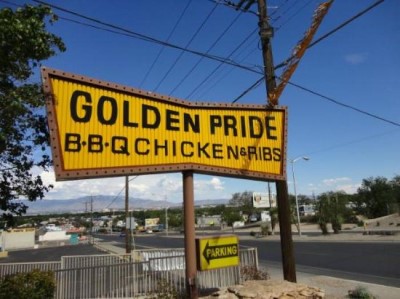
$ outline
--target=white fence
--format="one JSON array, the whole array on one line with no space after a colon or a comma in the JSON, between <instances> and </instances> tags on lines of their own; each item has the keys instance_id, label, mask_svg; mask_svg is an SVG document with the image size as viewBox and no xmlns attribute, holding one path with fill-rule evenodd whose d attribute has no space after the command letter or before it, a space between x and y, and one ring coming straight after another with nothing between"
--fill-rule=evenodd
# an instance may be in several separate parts
<instances>
[{"instance_id":1,"label":"white fence","mask_svg":"<svg viewBox=\"0 0 400 299\"><path fill-rule=\"evenodd\" d=\"M168 288L179 293L185 293L185 266L184 249L172 249L168 250L156 249L152 250L135 251L132 255L102 255L80 256L67 256L62 258L61 262L56 263L0 264L0 279L5 275L20 272L28 272L34 269L47 270L54 270L57 288L55 298L65 299L70 298L131 298L137 296L163 292ZM236 284L240 283L240 267L246 266L258 269L257 248L247 248L239 250L240 260L240 266L197 272L197 279L199 292L209 289Z\"/></svg>"}]
</instances>

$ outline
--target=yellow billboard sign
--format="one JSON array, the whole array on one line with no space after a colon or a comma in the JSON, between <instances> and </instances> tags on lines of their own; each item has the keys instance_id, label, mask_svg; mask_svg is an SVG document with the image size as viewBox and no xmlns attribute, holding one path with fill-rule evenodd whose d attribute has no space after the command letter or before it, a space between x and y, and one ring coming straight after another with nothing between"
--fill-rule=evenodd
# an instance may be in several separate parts
<instances>
[{"instance_id":1,"label":"yellow billboard sign","mask_svg":"<svg viewBox=\"0 0 400 299\"><path fill-rule=\"evenodd\" d=\"M284 180L286 176L285 170L286 140L286 108L269 109L262 105L246 105L190 102L151 93L124 86L54 70L43 68L42 73L47 100L47 106L53 156L57 180L97 177L103 177L147 173L172 172L190 170L201 173L258 179Z\"/></svg>"},{"instance_id":2,"label":"yellow billboard sign","mask_svg":"<svg viewBox=\"0 0 400 299\"><path fill-rule=\"evenodd\" d=\"M208 270L225 267L233 266L237 266L239 263L239 247L238 240L237 236L228 236L224 235L224 236L197 238L196 240L197 262L197 266L199 270Z\"/></svg>"}]
</instances>

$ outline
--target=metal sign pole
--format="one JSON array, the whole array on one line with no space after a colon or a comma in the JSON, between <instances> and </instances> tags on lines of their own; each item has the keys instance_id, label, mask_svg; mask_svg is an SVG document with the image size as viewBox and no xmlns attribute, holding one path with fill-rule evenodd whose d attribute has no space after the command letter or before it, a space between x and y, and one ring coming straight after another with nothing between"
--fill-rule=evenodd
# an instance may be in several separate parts
<instances>
[{"instance_id":1,"label":"metal sign pole","mask_svg":"<svg viewBox=\"0 0 400 299\"><path fill-rule=\"evenodd\" d=\"M184 217L184 233L186 272L186 288L188 297L192 299L194 298L198 298L198 293L196 280L197 270L196 257L195 234L195 225L194 195L193 172L191 171L184 171L183 174L183 195Z\"/></svg>"}]
</instances>

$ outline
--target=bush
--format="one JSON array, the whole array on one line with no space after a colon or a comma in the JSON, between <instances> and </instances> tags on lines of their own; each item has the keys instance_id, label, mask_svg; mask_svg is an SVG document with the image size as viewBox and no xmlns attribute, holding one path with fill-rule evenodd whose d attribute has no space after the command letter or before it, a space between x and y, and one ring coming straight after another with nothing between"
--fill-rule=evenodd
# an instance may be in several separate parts
<instances>
[{"instance_id":1,"label":"bush","mask_svg":"<svg viewBox=\"0 0 400 299\"><path fill-rule=\"evenodd\" d=\"M159 299L157 298L166 299L181 299L186 298L186 296L183 292L182 294L177 291L174 286L169 283L165 280L161 280L159 281L158 281L156 290L147 298L152 299Z\"/></svg>"},{"instance_id":2,"label":"bush","mask_svg":"<svg viewBox=\"0 0 400 299\"><path fill-rule=\"evenodd\" d=\"M6 276L0 283L0 299L7 299L11 298L16 299L23 299L27 298L32 299L47 299L54 298L54 294L56 285L55 283L54 274L52 271L41 271L35 268L33 271L26 273L20 273Z\"/></svg>"},{"instance_id":3,"label":"bush","mask_svg":"<svg viewBox=\"0 0 400 299\"><path fill-rule=\"evenodd\" d=\"M354 290L352 290L348 291L348 298L357 299L375 299L376 297L371 294L365 287L359 286Z\"/></svg>"},{"instance_id":4,"label":"bush","mask_svg":"<svg viewBox=\"0 0 400 299\"><path fill-rule=\"evenodd\" d=\"M255 267L251 266L244 266L240 268L240 274L243 281L254 280L268 280L270 277L268 273L260 270Z\"/></svg>"}]
</instances>

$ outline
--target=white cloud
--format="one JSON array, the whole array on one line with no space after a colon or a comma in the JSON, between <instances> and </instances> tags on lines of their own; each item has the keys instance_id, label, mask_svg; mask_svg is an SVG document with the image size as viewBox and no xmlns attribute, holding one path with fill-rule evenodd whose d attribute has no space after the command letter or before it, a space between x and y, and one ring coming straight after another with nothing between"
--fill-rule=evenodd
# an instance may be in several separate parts
<instances>
[{"instance_id":1,"label":"white cloud","mask_svg":"<svg viewBox=\"0 0 400 299\"><path fill-rule=\"evenodd\" d=\"M115 196L124 194L125 182L125 177L90 179L56 182L54 171L44 172L36 170L36 174L40 174L45 184L51 184L55 187L46 195L46 199L68 199L94 195L110 195ZM183 189L182 175L178 173L172 174L162 174L134 176L130 176L129 189L130 197L158 200L165 200L177 202L181 201ZM195 191L194 189L196 199L212 199L229 198L231 194L226 194L223 180L217 177L201 176L196 176L194 183Z\"/></svg>"},{"instance_id":2,"label":"white cloud","mask_svg":"<svg viewBox=\"0 0 400 299\"><path fill-rule=\"evenodd\" d=\"M224 186L223 186L224 184L223 183L219 178L213 177L210 182L211 186L216 190L224 190Z\"/></svg>"},{"instance_id":3,"label":"white cloud","mask_svg":"<svg viewBox=\"0 0 400 299\"><path fill-rule=\"evenodd\" d=\"M340 185L336 186L336 191L343 191L348 194L353 194L357 193L357 189L362 185L360 184L348 184L346 185Z\"/></svg>"},{"instance_id":4,"label":"white cloud","mask_svg":"<svg viewBox=\"0 0 400 299\"><path fill-rule=\"evenodd\" d=\"M368 56L367 53L355 53L353 54L349 54L345 56L345 61L353 65L361 64L361 63L365 62Z\"/></svg>"},{"instance_id":5,"label":"white cloud","mask_svg":"<svg viewBox=\"0 0 400 299\"><path fill-rule=\"evenodd\" d=\"M343 177L339 178L325 179L322 181L325 186L331 186L329 187L337 185L339 183L343 182L347 182L351 181L351 179L347 177Z\"/></svg>"}]
</instances>

